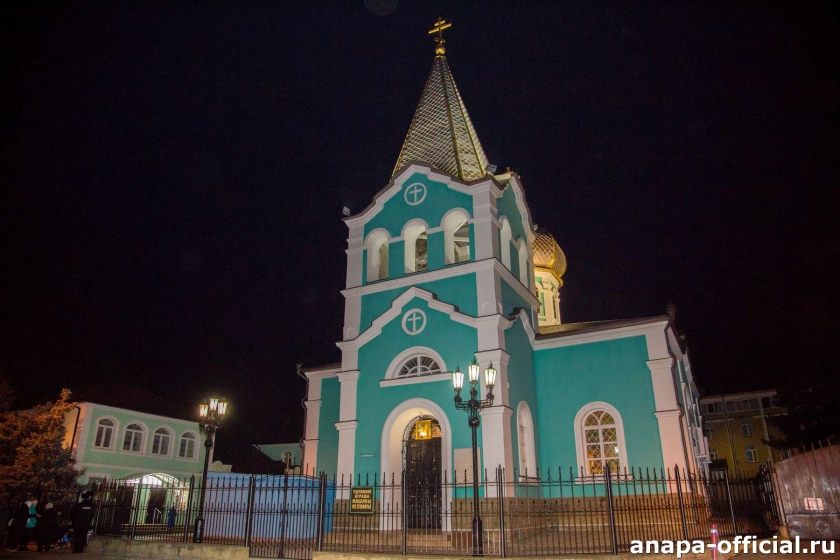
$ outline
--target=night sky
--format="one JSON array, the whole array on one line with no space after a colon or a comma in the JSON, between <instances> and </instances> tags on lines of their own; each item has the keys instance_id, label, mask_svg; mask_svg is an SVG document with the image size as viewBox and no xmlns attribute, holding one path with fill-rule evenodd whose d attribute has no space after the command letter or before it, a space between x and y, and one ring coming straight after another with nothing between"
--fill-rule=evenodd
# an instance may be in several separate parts
<instances>
[{"instance_id":1,"label":"night sky","mask_svg":"<svg viewBox=\"0 0 840 560\"><path fill-rule=\"evenodd\" d=\"M568 257L562 308L564 322L660 316L669 302L677 304L677 324L686 334L697 382L705 393L767 388L821 374L837 375L840 149L838 19L827 3L443 2L357 0L345 2L6 2L2 9L2 147L0 151L0 364L23 407L55 397L63 386L82 394L94 386L135 387L191 412L210 393L229 398L232 415L219 441L226 463L236 459L235 444L295 441L301 437L303 381L294 374L297 360L309 366L339 361L346 239L341 207L361 211L388 181L433 61L433 44L427 32L439 15L454 24L447 37L447 59L486 153L500 171L508 167L521 174L534 221L554 234Z\"/></svg>"}]
</instances>

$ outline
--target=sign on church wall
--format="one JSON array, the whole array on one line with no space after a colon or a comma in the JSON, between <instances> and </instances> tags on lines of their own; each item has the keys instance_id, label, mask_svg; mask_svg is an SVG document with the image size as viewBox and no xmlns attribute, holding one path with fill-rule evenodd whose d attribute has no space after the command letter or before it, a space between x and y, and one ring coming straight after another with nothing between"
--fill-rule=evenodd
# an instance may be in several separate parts
<instances>
[{"instance_id":1,"label":"sign on church wall","mask_svg":"<svg viewBox=\"0 0 840 560\"><path fill-rule=\"evenodd\" d=\"M373 493L373 487L357 487L351 488L350 501L350 514L372 514L374 506Z\"/></svg>"},{"instance_id":2,"label":"sign on church wall","mask_svg":"<svg viewBox=\"0 0 840 560\"><path fill-rule=\"evenodd\" d=\"M473 478L472 473L472 448L456 448L454 451L454 468L457 482L472 483ZM481 448L477 447L478 463L478 472L481 473ZM479 475L479 479L483 478Z\"/></svg>"}]
</instances>

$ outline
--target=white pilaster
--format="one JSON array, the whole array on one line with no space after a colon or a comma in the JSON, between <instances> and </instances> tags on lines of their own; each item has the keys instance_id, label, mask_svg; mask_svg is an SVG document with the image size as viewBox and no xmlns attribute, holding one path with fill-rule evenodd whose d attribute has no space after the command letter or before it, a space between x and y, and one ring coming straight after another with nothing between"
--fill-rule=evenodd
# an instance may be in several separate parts
<instances>
[{"instance_id":1,"label":"white pilaster","mask_svg":"<svg viewBox=\"0 0 840 560\"><path fill-rule=\"evenodd\" d=\"M355 447L355 439L358 423L357 419L348 421L336 422L335 426L339 433L337 470L336 476L339 481L343 478L346 485L350 482L354 469Z\"/></svg>"},{"instance_id":2,"label":"white pilaster","mask_svg":"<svg viewBox=\"0 0 840 560\"><path fill-rule=\"evenodd\" d=\"M340 384L340 400L339 421L335 425L339 432L337 476L351 476L354 468L355 448L355 436L358 423L356 419L357 395L357 383L360 373L357 369L337 373Z\"/></svg>"},{"instance_id":3,"label":"white pilaster","mask_svg":"<svg viewBox=\"0 0 840 560\"><path fill-rule=\"evenodd\" d=\"M349 226L347 257L346 284L346 289L363 285L362 284L364 238L363 240L364 228L364 224L354 224Z\"/></svg>"},{"instance_id":4,"label":"white pilaster","mask_svg":"<svg viewBox=\"0 0 840 560\"><path fill-rule=\"evenodd\" d=\"M488 476L491 480L495 478L494 473L497 466L502 466L506 473L513 473L514 465L512 455L511 423L512 411L509 401L508 370L510 355L504 350L500 348L489 350L481 350L475 353L478 362L482 370L479 398L486 398L487 390L484 381L483 371L492 363L498 371L494 393L494 406L481 411L482 431L482 457ZM488 495L496 495L496 487L488 487Z\"/></svg>"},{"instance_id":5,"label":"white pilaster","mask_svg":"<svg viewBox=\"0 0 840 560\"><path fill-rule=\"evenodd\" d=\"M358 336L360 329L361 305L361 294L357 293L349 293L345 295L345 309L343 335L343 340L351 340Z\"/></svg>"},{"instance_id":6,"label":"white pilaster","mask_svg":"<svg viewBox=\"0 0 840 560\"><path fill-rule=\"evenodd\" d=\"M665 358L653 359L646 362L651 374L656 409L655 414L658 421L664 466L669 469L673 469L676 464L682 469L687 468L686 461L685 443L682 432L682 413L676 395L672 370L674 360L670 357Z\"/></svg>"},{"instance_id":7,"label":"white pilaster","mask_svg":"<svg viewBox=\"0 0 840 560\"><path fill-rule=\"evenodd\" d=\"M512 408L500 405L487 408L481 411L482 431L482 451L484 467L487 471L488 480L495 480L495 469L502 465L507 477L512 476L514 469L511 444L511 426ZM498 496L496 486L491 484L485 487L489 497Z\"/></svg>"},{"instance_id":8,"label":"white pilaster","mask_svg":"<svg viewBox=\"0 0 840 560\"><path fill-rule=\"evenodd\" d=\"M304 475L315 476L317 475L317 460L319 439L303 439L304 451L301 466Z\"/></svg>"},{"instance_id":9,"label":"white pilaster","mask_svg":"<svg viewBox=\"0 0 840 560\"><path fill-rule=\"evenodd\" d=\"M317 471L317 451L319 439L319 429L321 400L308 400L303 403L306 409L306 424L304 430L304 451L301 464L307 475ZM318 392L320 397L320 378L317 383L319 388ZM310 388L312 383L310 379Z\"/></svg>"},{"instance_id":10,"label":"white pilaster","mask_svg":"<svg viewBox=\"0 0 840 560\"><path fill-rule=\"evenodd\" d=\"M477 302L478 316L485 316L498 314L502 312L501 301L501 286L499 276L493 268L483 269L475 272L477 288Z\"/></svg>"},{"instance_id":11,"label":"white pilaster","mask_svg":"<svg viewBox=\"0 0 840 560\"><path fill-rule=\"evenodd\" d=\"M680 410L672 410L668 411L658 411L654 413L658 422L661 441L664 466L672 472L676 464L682 470L687 468L685 461L685 454L683 450L681 427L681 420L682 414Z\"/></svg>"},{"instance_id":12,"label":"white pilaster","mask_svg":"<svg viewBox=\"0 0 840 560\"><path fill-rule=\"evenodd\" d=\"M338 377L340 384L340 402L339 421L343 422L356 419L357 393L357 382L360 374L359 370L350 370L338 373Z\"/></svg>"},{"instance_id":13,"label":"white pilaster","mask_svg":"<svg viewBox=\"0 0 840 560\"><path fill-rule=\"evenodd\" d=\"M473 194L473 225L475 241L475 261L482 260L496 257L499 253L499 241L498 232L499 226L497 220L496 197L492 189L482 190Z\"/></svg>"}]
</instances>

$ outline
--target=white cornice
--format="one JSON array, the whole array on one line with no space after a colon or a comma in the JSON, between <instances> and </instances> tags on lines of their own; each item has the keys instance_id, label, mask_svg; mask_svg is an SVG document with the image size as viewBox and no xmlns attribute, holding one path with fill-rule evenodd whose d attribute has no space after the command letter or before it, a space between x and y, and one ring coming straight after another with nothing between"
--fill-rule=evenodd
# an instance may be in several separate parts
<instances>
[{"instance_id":1,"label":"white cornice","mask_svg":"<svg viewBox=\"0 0 840 560\"><path fill-rule=\"evenodd\" d=\"M384 326L401 314L403 309L412 299L417 298L425 300L431 309L448 314L453 321L478 329L488 323L506 322L508 320L500 315L494 315L479 317L474 317L461 313L453 305L439 301L435 298L433 293L413 285L395 299L390 308L378 317L374 319L370 327L357 337L353 339L336 343L342 350L352 348L359 348L380 334Z\"/></svg>"},{"instance_id":2,"label":"white cornice","mask_svg":"<svg viewBox=\"0 0 840 560\"><path fill-rule=\"evenodd\" d=\"M561 337L535 340L535 349L538 350L582 344L587 343L605 341L634 336L651 335L661 335L663 327L667 324L667 320L657 322L623 327L619 327L593 332L589 332L577 334L571 334Z\"/></svg>"},{"instance_id":3,"label":"white cornice","mask_svg":"<svg viewBox=\"0 0 840 560\"><path fill-rule=\"evenodd\" d=\"M447 372L443 372L443 373L410 377L389 379L384 379L379 382L380 387L385 387L406 385L442 381L451 382L451 374Z\"/></svg>"},{"instance_id":4,"label":"white cornice","mask_svg":"<svg viewBox=\"0 0 840 560\"><path fill-rule=\"evenodd\" d=\"M196 424L197 420L189 420L153 414L127 409L109 406L91 402L81 402L76 405L87 405L98 410L103 410L115 413L119 412L124 413L129 413L133 415L145 418L182 422L192 425Z\"/></svg>"},{"instance_id":5,"label":"white cornice","mask_svg":"<svg viewBox=\"0 0 840 560\"><path fill-rule=\"evenodd\" d=\"M392 279L379 281L374 283L345 289L340 292L345 296L356 295L364 296L369 294L412 286L419 283L425 283L447 278L465 275L493 267L494 258L478 261L449 265L444 268L419 273L415 273Z\"/></svg>"},{"instance_id":6,"label":"white cornice","mask_svg":"<svg viewBox=\"0 0 840 560\"><path fill-rule=\"evenodd\" d=\"M309 379L320 379L336 377L342 368L338 367L333 369L303 372L305 376Z\"/></svg>"}]
</instances>

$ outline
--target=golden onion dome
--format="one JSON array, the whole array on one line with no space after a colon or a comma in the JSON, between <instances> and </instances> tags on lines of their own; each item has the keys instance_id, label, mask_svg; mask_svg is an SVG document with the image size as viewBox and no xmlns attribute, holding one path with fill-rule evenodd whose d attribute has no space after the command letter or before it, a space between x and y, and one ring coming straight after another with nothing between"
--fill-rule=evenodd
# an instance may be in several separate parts
<instances>
[{"instance_id":1,"label":"golden onion dome","mask_svg":"<svg viewBox=\"0 0 840 560\"><path fill-rule=\"evenodd\" d=\"M535 232L535 238L532 246L534 257L534 265L540 268L549 269L560 281L567 268L567 263L565 255L551 233L539 227Z\"/></svg>"}]
</instances>

